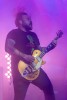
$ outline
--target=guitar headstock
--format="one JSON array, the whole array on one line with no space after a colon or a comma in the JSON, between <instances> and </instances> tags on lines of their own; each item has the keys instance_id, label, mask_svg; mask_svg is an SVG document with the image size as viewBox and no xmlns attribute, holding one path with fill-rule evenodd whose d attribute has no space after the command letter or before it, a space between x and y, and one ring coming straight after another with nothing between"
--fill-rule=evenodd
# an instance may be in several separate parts
<instances>
[{"instance_id":1,"label":"guitar headstock","mask_svg":"<svg viewBox=\"0 0 67 100\"><path fill-rule=\"evenodd\" d=\"M57 32L57 36L58 38L62 37L63 33L62 30L60 30Z\"/></svg>"}]
</instances>

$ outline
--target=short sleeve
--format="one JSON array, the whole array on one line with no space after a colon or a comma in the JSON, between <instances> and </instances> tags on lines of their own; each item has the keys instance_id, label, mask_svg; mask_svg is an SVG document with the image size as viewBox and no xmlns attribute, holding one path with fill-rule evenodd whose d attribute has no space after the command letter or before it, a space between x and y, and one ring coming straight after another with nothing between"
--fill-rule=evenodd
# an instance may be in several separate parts
<instances>
[{"instance_id":1,"label":"short sleeve","mask_svg":"<svg viewBox=\"0 0 67 100\"><path fill-rule=\"evenodd\" d=\"M7 36L5 42L5 51L9 53L10 55L10 52L8 46L8 40L11 39L15 41L15 38L13 34L15 32L11 31L7 34Z\"/></svg>"}]
</instances>

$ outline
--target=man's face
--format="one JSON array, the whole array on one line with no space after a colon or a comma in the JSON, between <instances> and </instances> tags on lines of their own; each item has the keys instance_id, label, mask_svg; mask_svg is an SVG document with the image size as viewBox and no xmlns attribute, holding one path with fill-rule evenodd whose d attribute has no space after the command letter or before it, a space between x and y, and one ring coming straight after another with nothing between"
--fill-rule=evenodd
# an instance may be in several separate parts
<instances>
[{"instance_id":1,"label":"man's face","mask_svg":"<svg viewBox=\"0 0 67 100\"><path fill-rule=\"evenodd\" d=\"M26 15L22 15L22 21L21 19L22 23L22 26L27 30L32 30L32 22L30 16Z\"/></svg>"}]
</instances>

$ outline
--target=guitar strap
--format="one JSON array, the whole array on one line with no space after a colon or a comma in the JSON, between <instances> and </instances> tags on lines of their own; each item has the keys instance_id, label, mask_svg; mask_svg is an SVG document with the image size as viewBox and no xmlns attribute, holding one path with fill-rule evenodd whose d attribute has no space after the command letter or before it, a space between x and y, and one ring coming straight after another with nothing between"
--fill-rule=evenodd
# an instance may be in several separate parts
<instances>
[{"instance_id":1,"label":"guitar strap","mask_svg":"<svg viewBox=\"0 0 67 100\"><path fill-rule=\"evenodd\" d=\"M33 41L33 39L31 35L27 35L27 37L30 42L30 43L34 44Z\"/></svg>"},{"instance_id":2,"label":"guitar strap","mask_svg":"<svg viewBox=\"0 0 67 100\"><path fill-rule=\"evenodd\" d=\"M27 37L31 45L34 45L34 41L31 35L27 35ZM34 49L32 46L32 49L31 54L34 50Z\"/></svg>"}]
</instances>

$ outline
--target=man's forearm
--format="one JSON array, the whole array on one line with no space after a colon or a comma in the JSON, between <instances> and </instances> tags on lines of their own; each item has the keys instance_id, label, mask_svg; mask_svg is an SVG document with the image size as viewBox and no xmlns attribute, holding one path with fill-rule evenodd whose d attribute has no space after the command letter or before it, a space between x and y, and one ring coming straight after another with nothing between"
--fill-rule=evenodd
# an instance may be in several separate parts
<instances>
[{"instance_id":1,"label":"man's forearm","mask_svg":"<svg viewBox=\"0 0 67 100\"><path fill-rule=\"evenodd\" d=\"M21 59L19 60L22 60L27 63L29 64L30 63L33 61L34 61L34 57L31 55L24 54L24 53L15 48L15 41L11 39L8 39L6 42L5 47L5 51L9 53L11 55L15 56L15 55Z\"/></svg>"},{"instance_id":2,"label":"man's forearm","mask_svg":"<svg viewBox=\"0 0 67 100\"><path fill-rule=\"evenodd\" d=\"M58 40L54 40L46 47L37 46L39 47L37 48L41 51L45 51L43 52L47 53L56 47L57 41Z\"/></svg>"},{"instance_id":3,"label":"man's forearm","mask_svg":"<svg viewBox=\"0 0 67 100\"><path fill-rule=\"evenodd\" d=\"M25 56L27 55L21 52L17 49L16 49L14 45L15 45L16 42L12 39L7 39L5 45L5 51L9 53L11 55L16 55L21 57L23 58L27 57Z\"/></svg>"},{"instance_id":4,"label":"man's forearm","mask_svg":"<svg viewBox=\"0 0 67 100\"><path fill-rule=\"evenodd\" d=\"M45 50L46 53L50 51L55 48L57 44L57 40L53 40L46 48L46 52Z\"/></svg>"},{"instance_id":5,"label":"man's forearm","mask_svg":"<svg viewBox=\"0 0 67 100\"><path fill-rule=\"evenodd\" d=\"M14 53L19 56L23 58L24 59L25 59L27 55L23 53L16 49L14 49Z\"/></svg>"},{"instance_id":6,"label":"man's forearm","mask_svg":"<svg viewBox=\"0 0 67 100\"><path fill-rule=\"evenodd\" d=\"M16 49L15 48L14 53L20 57L22 61L23 60L25 63L29 64L33 62L34 61L34 57L32 55L28 55L23 53Z\"/></svg>"}]
</instances>

